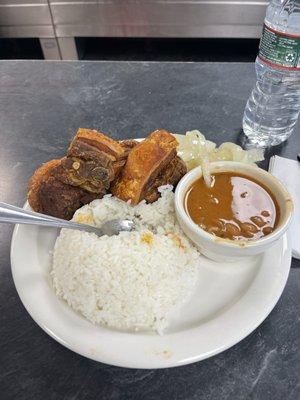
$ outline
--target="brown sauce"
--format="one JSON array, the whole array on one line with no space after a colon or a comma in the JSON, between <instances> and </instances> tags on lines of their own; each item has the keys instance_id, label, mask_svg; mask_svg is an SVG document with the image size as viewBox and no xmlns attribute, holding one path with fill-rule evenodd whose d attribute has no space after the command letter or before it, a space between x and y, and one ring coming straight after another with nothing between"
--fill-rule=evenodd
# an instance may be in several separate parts
<instances>
[{"instance_id":1,"label":"brown sauce","mask_svg":"<svg viewBox=\"0 0 300 400\"><path fill-rule=\"evenodd\" d=\"M237 240L245 239L252 240L258 239L271 233L277 226L280 214L278 205L274 196L266 186L252 178L242 174L227 172L213 174L213 182L212 187L207 187L202 177L195 181L188 190L185 197L185 208L191 219L203 229L210 233L222 238Z\"/></svg>"}]
</instances>

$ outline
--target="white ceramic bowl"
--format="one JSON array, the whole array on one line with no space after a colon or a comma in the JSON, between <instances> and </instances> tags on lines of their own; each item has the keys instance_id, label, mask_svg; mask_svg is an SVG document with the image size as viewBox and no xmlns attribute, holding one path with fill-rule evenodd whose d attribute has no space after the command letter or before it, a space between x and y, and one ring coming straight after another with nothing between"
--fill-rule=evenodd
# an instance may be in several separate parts
<instances>
[{"instance_id":1,"label":"white ceramic bowl","mask_svg":"<svg viewBox=\"0 0 300 400\"><path fill-rule=\"evenodd\" d=\"M175 194L175 208L178 221L184 232L197 246L204 255L216 261L234 261L246 256L256 255L265 251L279 239L280 239L287 229L291 221L293 210L293 203L290 195L279 181L279 180L269 173L254 165L237 162L223 161L210 163L211 173L231 171L244 174L257 180L269 188L276 198L280 211L280 219L277 228L269 235L257 240L246 240L236 241L228 239L224 239L213 235L200 228L188 215L185 210L184 201L186 193L194 181L202 176L202 172L201 167L197 167L186 174L178 184Z\"/></svg>"}]
</instances>

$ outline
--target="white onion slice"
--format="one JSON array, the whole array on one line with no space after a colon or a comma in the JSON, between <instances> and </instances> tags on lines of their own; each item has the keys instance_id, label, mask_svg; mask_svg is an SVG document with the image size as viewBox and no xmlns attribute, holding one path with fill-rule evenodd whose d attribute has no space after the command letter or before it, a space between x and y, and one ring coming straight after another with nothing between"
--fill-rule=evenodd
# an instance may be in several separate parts
<instances>
[{"instance_id":1,"label":"white onion slice","mask_svg":"<svg viewBox=\"0 0 300 400\"><path fill-rule=\"evenodd\" d=\"M215 143L205 139L205 136L199 130L192 130L194 131L189 131L184 135L175 135L179 143L178 149L178 154L183 160L186 163L188 171L198 166L202 166L203 175L206 185L211 186L211 176L209 170L209 163L213 161L237 161L245 163L253 163L264 160L263 149L255 149L245 150L235 143L229 142L224 142L217 148Z\"/></svg>"}]
</instances>

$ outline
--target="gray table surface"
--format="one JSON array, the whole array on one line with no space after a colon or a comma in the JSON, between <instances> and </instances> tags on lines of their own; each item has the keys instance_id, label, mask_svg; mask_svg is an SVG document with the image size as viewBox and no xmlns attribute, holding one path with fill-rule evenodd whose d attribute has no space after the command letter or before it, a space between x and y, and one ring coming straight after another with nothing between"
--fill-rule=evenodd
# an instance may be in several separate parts
<instances>
[{"instance_id":1,"label":"gray table surface","mask_svg":"<svg viewBox=\"0 0 300 400\"><path fill-rule=\"evenodd\" d=\"M219 143L226 140L238 141L243 110L255 78L253 64L215 63L80 62L3 61L0 65L0 200L21 206L25 202L27 181L37 166L52 158L61 157L78 127L96 128L116 138L142 137L158 127L177 132L198 128L209 138ZM252 334L229 350L210 359L187 366L162 370L132 370L109 366L86 359L61 346L40 329L26 312L16 292L11 275L9 254L12 226L2 225L0 231L0 396L2 400L19 399L49 400L140 399L148 400L157 399L233 399L292 400L300 398L299 372L300 368L300 328L299 323L300 263L294 260L288 281L282 297L267 319ZM298 125L295 132L288 142L272 151L294 159L300 150L300 130Z\"/></svg>"}]
</instances>

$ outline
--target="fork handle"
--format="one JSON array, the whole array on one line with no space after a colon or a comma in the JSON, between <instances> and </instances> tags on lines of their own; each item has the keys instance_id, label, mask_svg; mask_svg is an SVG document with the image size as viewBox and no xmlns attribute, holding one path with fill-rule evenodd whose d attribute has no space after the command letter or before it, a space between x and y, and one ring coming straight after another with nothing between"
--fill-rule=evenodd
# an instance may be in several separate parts
<instances>
[{"instance_id":1,"label":"fork handle","mask_svg":"<svg viewBox=\"0 0 300 400\"><path fill-rule=\"evenodd\" d=\"M0 202L0 223L24 224L46 226L51 227L73 229L86 231L95 232L99 235L99 228L83 224L79 224L71 221L68 221L54 217L31 211L24 210L24 209Z\"/></svg>"}]
</instances>

